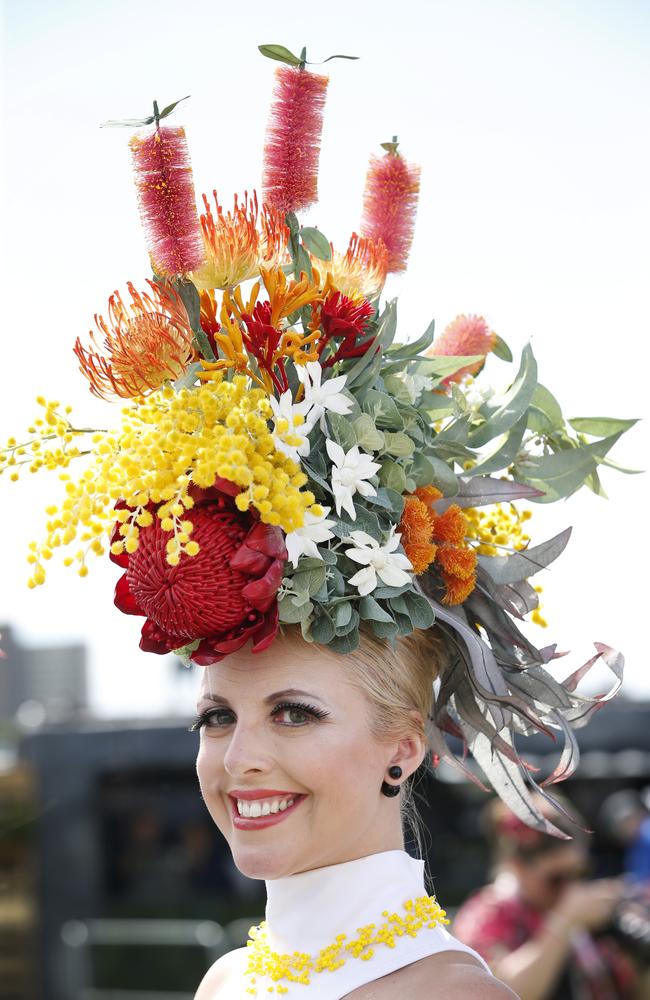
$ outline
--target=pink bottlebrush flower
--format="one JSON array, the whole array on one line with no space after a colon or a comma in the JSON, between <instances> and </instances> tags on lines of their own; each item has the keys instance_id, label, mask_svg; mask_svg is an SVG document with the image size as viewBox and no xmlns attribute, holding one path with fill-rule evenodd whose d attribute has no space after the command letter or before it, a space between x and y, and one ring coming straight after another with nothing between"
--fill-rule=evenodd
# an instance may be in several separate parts
<instances>
[{"instance_id":1,"label":"pink bottlebrush flower","mask_svg":"<svg viewBox=\"0 0 650 1000\"><path fill-rule=\"evenodd\" d=\"M171 278L191 272L202 265L205 255L197 213L189 153L184 128L159 127L146 136L136 135L130 141L141 215L153 268L160 275Z\"/></svg>"},{"instance_id":2,"label":"pink bottlebrush flower","mask_svg":"<svg viewBox=\"0 0 650 1000\"><path fill-rule=\"evenodd\" d=\"M270 207L285 213L296 212L309 206L317 200L317 177L324 108L328 78L292 66L283 66L276 70L276 79L264 151L263 180L263 199Z\"/></svg>"},{"instance_id":3,"label":"pink bottlebrush flower","mask_svg":"<svg viewBox=\"0 0 650 1000\"><path fill-rule=\"evenodd\" d=\"M489 327L484 318L476 315L459 315L446 327L441 336L435 339L431 347L425 354L432 356L456 356L483 355L483 359L494 348L496 341L496 335ZM443 385L449 385L453 382L460 382L465 375L476 374L484 364L484 360L465 367L443 380Z\"/></svg>"},{"instance_id":4,"label":"pink bottlebrush flower","mask_svg":"<svg viewBox=\"0 0 650 1000\"><path fill-rule=\"evenodd\" d=\"M405 270L413 236L420 183L420 168L408 162L392 148L382 158L371 157L366 179L361 234L375 241L382 240L388 251L388 272L397 272ZM386 145L396 147L396 142Z\"/></svg>"}]
</instances>

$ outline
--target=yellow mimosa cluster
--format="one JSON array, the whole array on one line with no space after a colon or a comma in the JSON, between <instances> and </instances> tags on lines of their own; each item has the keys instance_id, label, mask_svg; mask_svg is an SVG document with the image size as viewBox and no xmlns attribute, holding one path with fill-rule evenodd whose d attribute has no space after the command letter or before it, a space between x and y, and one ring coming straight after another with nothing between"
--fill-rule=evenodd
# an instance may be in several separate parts
<instances>
[{"instance_id":1,"label":"yellow mimosa cluster","mask_svg":"<svg viewBox=\"0 0 650 1000\"><path fill-rule=\"evenodd\" d=\"M509 551L520 551L528 545L530 537L524 530L524 524L533 516L530 510L519 511L514 504L498 503L486 509L466 508L464 511L469 523L467 538L480 542L476 547L477 554L489 556L505 555Z\"/></svg>"},{"instance_id":2,"label":"yellow mimosa cluster","mask_svg":"<svg viewBox=\"0 0 650 1000\"><path fill-rule=\"evenodd\" d=\"M253 505L263 522L291 531L302 526L304 514L316 501L312 492L300 490L309 480L294 461L276 449L267 421L272 415L266 391L250 387L246 376L236 376L230 381L219 378L197 387L176 392L169 386L124 408L120 431L93 435L92 462L74 482L66 472L61 474L67 492L61 505L48 507L47 535L43 544L31 543L28 559L33 567L30 587L45 581L44 560L50 559L54 548L79 540L85 546L64 561L68 566L77 561L82 577L88 572L84 561L90 551L100 555L105 551L101 540L118 520L120 538L111 545L113 554L132 553L137 549L140 529L151 524L155 515L169 534L166 562L176 566L182 554L197 555L200 546L190 538L193 523L187 513L194 505L191 487L210 488L218 476L242 487L234 502L241 512ZM48 467L67 465L67 455L58 461L51 459ZM115 511L118 500L127 506Z\"/></svg>"},{"instance_id":3,"label":"yellow mimosa cluster","mask_svg":"<svg viewBox=\"0 0 650 1000\"><path fill-rule=\"evenodd\" d=\"M80 456L82 452L73 442L77 437L90 433L87 429L78 429L73 427L69 419L72 407L66 406L63 415L59 410L61 404L57 401L48 401L40 395L35 402L44 409L43 416L37 418L27 431L29 439L19 442L12 436L0 451L0 474L9 470L9 478L13 481L19 480L19 469L25 465L31 473L44 469L66 468L72 459Z\"/></svg>"},{"instance_id":4,"label":"yellow mimosa cluster","mask_svg":"<svg viewBox=\"0 0 650 1000\"><path fill-rule=\"evenodd\" d=\"M306 953L281 954L272 950L267 939L266 923L251 928L247 944L249 951L246 975L251 977L251 985L246 992L257 996L257 977L266 977L277 986L267 986L265 992L283 994L289 991L281 980L309 986L311 975L327 970L332 972L343 966L348 956L368 962L373 956L376 945L384 945L390 948L395 948L397 938L405 936L415 937L423 929L450 923L435 897L423 896L403 903L404 915L385 910L382 914L384 921L379 925L372 923L357 929L356 937L350 938L344 933L337 935L332 944L320 950L316 957Z\"/></svg>"}]
</instances>

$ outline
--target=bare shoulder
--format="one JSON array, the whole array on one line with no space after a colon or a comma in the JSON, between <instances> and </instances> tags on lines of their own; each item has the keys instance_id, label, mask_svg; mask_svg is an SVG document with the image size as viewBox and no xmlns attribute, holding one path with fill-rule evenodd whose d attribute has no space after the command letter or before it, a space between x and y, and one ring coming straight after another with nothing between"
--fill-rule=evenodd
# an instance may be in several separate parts
<instances>
[{"instance_id":1,"label":"bare shoulder","mask_svg":"<svg viewBox=\"0 0 650 1000\"><path fill-rule=\"evenodd\" d=\"M517 995L509 988L488 973L480 962L467 953L460 951L444 951L428 957L404 967L349 994L346 1000L393 1000L397 996L407 996L412 1000L457 1000L459 996L464 1000L518 1000Z\"/></svg>"},{"instance_id":2,"label":"bare shoulder","mask_svg":"<svg viewBox=\"0 0 650 1000\"><path fill-rule=\"evenodd\" d=\"M217 989L223 989L228 983L230 979L240 967L242 954L247 950L243 948L234 950L224 955L215 962L206 973L195 995L194 1000L217 1000Z\"/></svg>"}]
</instances>

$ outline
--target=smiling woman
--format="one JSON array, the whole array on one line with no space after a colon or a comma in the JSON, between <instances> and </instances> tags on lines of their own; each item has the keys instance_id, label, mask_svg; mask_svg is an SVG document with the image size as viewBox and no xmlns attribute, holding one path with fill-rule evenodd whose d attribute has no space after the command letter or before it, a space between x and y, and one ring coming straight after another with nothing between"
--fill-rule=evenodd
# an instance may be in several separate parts
<instances>
[{"instance_id":1,"label":"smiling woman","mask_svg":"<svg viewBox=\"0 0 650 1000\"><path fill-rule=\"evenodd\" d=\"M300 996L306 985L311 998L362 997L371 982L377 996L402 996L408 978L411 997L429 996L432 979L438 983L437 997L445 997L444 975L489 997L511 995L492 979L480 956L447 933L445 913L424 888L423 864L405 854L400 805L406 801L409 780L423 761L426 749L425 720L429 717L439 659L422 656L425 647L442 655L441 643L429 632L392 648L368 635L355 655L342 656L305 641L289 627L262 656L243 649L204 670L198 704L199 714L192 726L201 732L197 768L202 794L210 814L227 841L238 869L249 877L266 880L268 900L265 924L252 930L248 947L224 957L211 969L197 993L197 1000L263 995L270 991Z\"/></svg>"},{"instance_id":2,"label":"smiling woman","mask_svg":"<svg viewBox=\"0 0 650 1000\"><path fill-rule=\"evenodd\" d=\"M166 120L185 113L184 99L120 124L137 131L130 141L145 239L154 271L147 293L128 283L131 306L115 292L98 327L107 339L75 345L82 372L96 396L116 398L120 414L96 430L50 396L36 398L42 412L25 435L10 438L0 452L0 469L14 482L25 469L58 471L65 484L60 500L48 507L43 539L29 543L30 587L40 587L56 554L85 578L92 555L109 557L121 570L114 601L125 615L144 618L139 647L152 654L174 654L204 671L196 729L201 731L198 770L203 796L242 873L268 882L267 922L252 932L249 947L218 962L199 989L198 1000L232 1000L277 993L314 1000L399 996L453 998L508 996L475 952L448 934L445 913L424 888L423 864L404 852L403 821L410 814L410 780L425 758L451 763L483 788L490 784L522 823L556 837L567 837L535 803L533 768L519 757L516 736L561 733L566 744L548 784L571 776L579 759L572 725L582 725L622 684L623 656L600 642L593 658L560 682L549 669L558 656L556 644L534 645L521 622L544 623L533 577L563 553L571 529L533 544L522 503L554 503L585 487L602 494L599 470L634 419L582 417L567 421L556 397L539 380L533 348L527 343L514 370L510 349L482 315L459 315L438 337L432 320L420 338L398 340L396 300L384 296L386 276L404 270L413 240L421 169L404 158L397 137L381 143L382 156L371 156L366 177L362 227L335 248L319 228L297 218L317 198L319 150L328 83L306 56L272 43L258 48L278 65L265 147L262 197L235 198L232 213L203 196L204 213L197 209L186 132ZM592 700L576 691L579 682L599 659L615 676L613 690ZM434 273L429 263L419 299L427 299ZM464 743L460 760L446 742L449 734ZM482 377L489 356L497 387Z\"/></svg>"}]
</instances>

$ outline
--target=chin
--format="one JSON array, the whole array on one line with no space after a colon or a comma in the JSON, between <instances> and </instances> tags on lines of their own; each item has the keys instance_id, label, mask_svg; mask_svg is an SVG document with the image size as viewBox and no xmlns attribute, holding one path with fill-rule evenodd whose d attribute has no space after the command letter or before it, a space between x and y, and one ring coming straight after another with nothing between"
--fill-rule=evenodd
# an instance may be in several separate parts
<instances>
[{"instance_id":1,"label":"chin","mask_svg":"<svg viewBox=\"0 0 650 1000\"><path fill-rule=\"evenodd\" d=\"M297 870L291 859L291 853L286 844L279 844L273 847L260 845L256 847L252 845L230 844L234 863L238 870L245 876L253 879L264 880L271 880L289 875Z\"/></svg>"}]
</instances>

